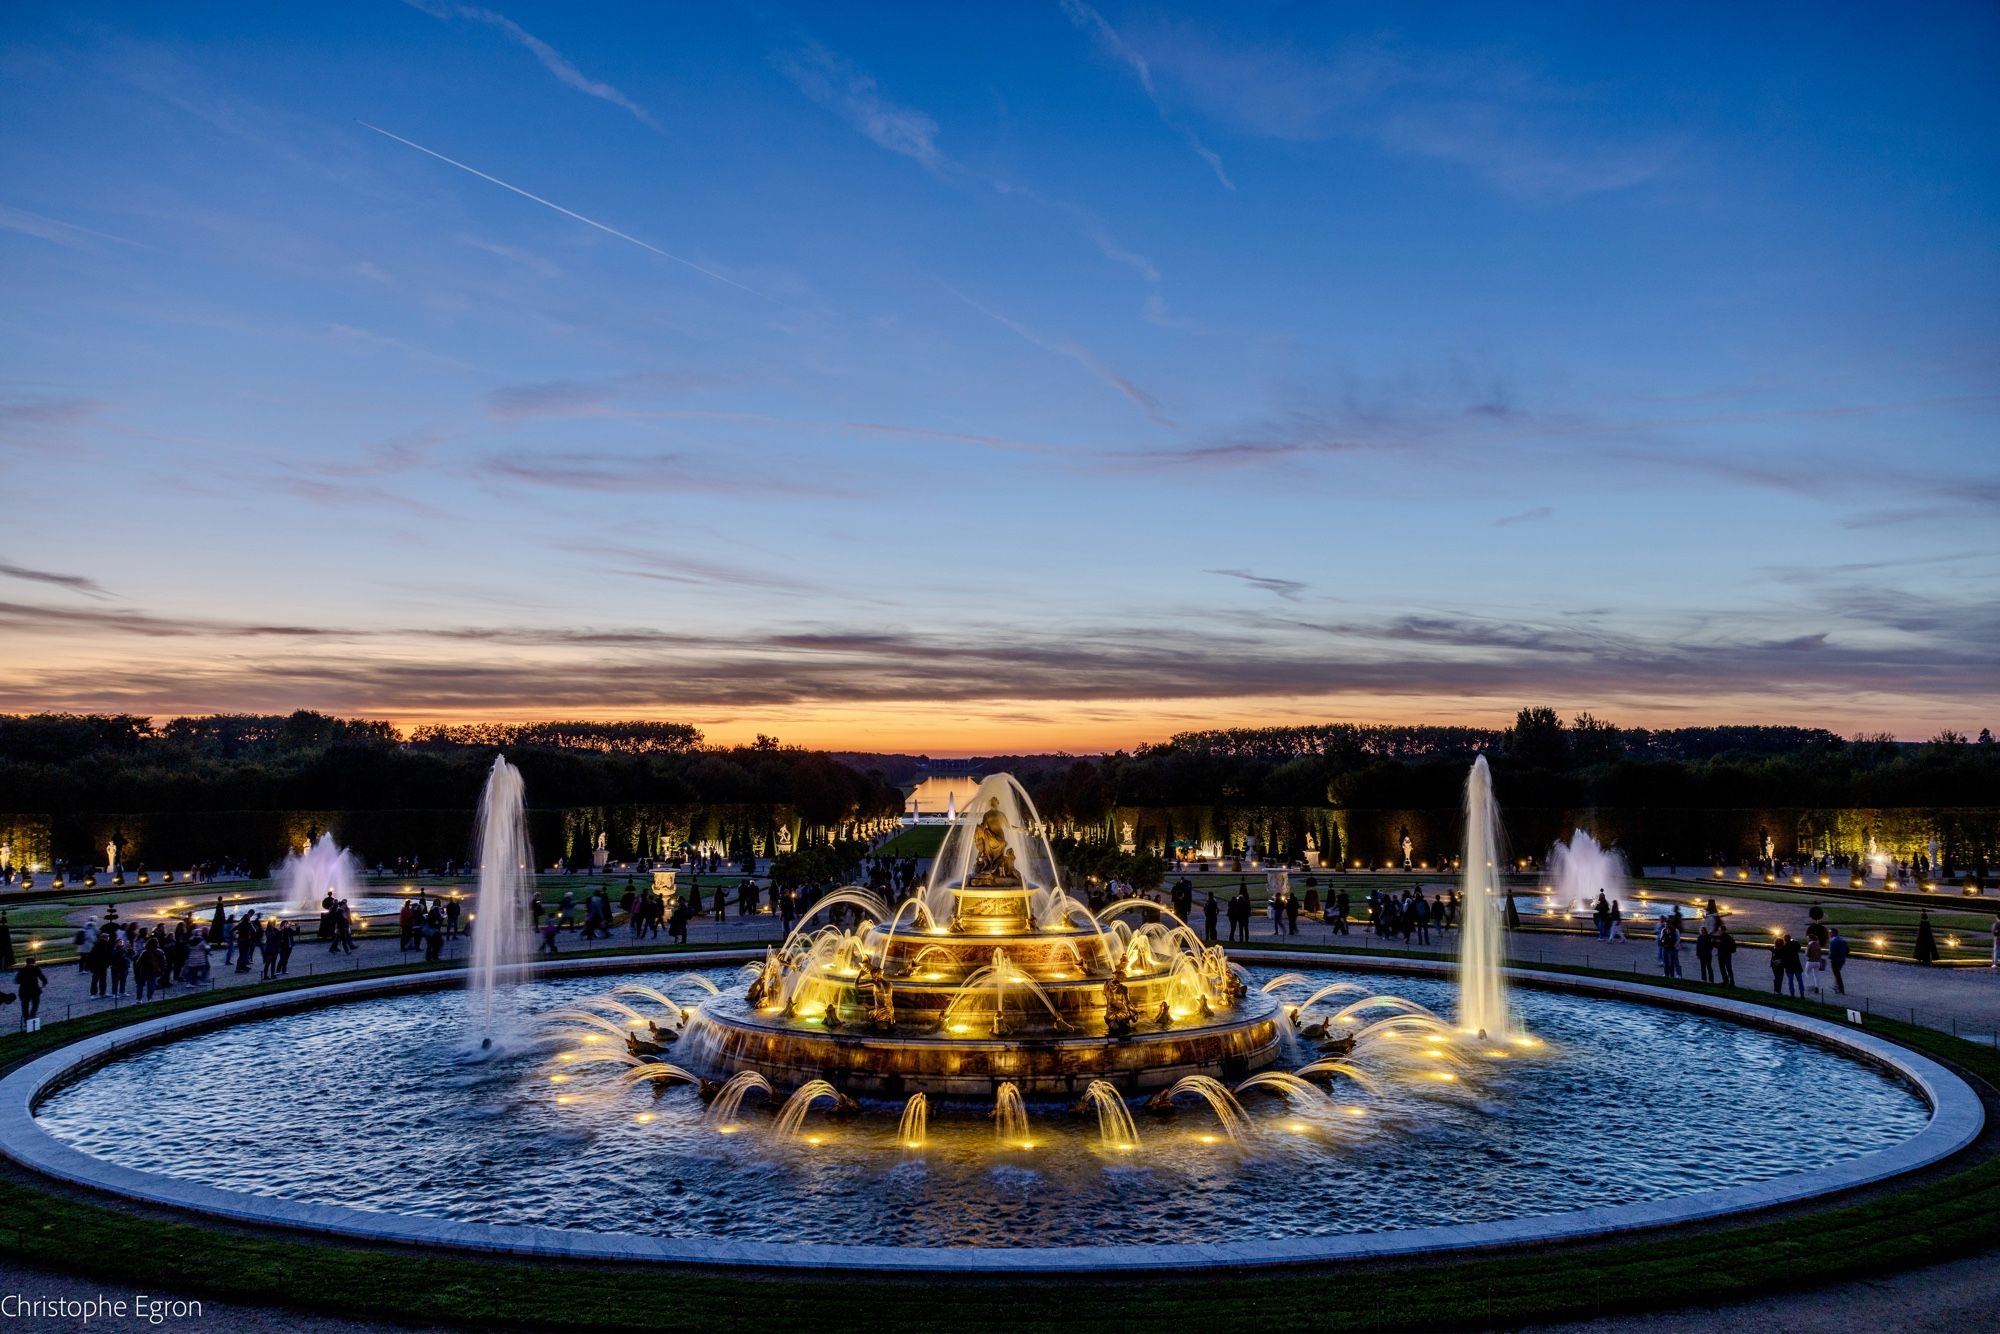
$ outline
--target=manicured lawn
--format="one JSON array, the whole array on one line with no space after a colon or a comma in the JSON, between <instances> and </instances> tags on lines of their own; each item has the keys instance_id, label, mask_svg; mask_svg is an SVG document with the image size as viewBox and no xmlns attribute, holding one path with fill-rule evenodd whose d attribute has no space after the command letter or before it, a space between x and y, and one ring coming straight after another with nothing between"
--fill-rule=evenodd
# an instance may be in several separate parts
<instances>
[{"instance_id":1,"label":"manicured lawn","mask_svg":"<svg viewBox=\"0 0 2000 1334\"><path fill-rule=\"evenodd\" d=\"M898 858L923 858L936 856L941 848L948 827L944 825L914 825L899 833L874 849L871 856Z\"/></svg>"}]
</instances>

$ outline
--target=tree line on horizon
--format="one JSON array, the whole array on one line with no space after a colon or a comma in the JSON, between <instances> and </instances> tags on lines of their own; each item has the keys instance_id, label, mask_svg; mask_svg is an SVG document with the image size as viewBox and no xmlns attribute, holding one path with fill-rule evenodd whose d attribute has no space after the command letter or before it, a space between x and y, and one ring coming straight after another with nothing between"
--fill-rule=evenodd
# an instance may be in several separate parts
<instances>
[{"instance_id":1,"label":"tree line on horizon","mask_svg":"<svg viewBox=\"0 0 2000 1334\"><path fill-rule=\"evenodd\" d=\"M521 768L536 806L749 804L791 807L810 824L825 826L899 812L900 788L924 758L787 747L766 736L746 746L711 746L694 726L664 721L479 723L400 730L386 722L299 711L285 715L215 715L155 721L133 714L0 715L0 810L13 812L448 808L469 806L495 753ZM1973 740L1948 730L1920 744L1813 728L1752 726L1627 729L1583 713L1567 722L1546 706L1522 708L1510 728L1335 724L1193 731L1108 756L1000 755L974 762L979 770L1011 769L1023 780L1045 817L1081 826L1100 824L1115 808L1230 805L1441 809L1457 805L1472 756L1488 755L1501 801L1539 807L1662 806L1674 808L2000 806L2000 748L1986 729Z\"/></svg>"},{"instance_id":2,"label":"tree line on horizon","mask_svg":"<svg viewBox=\"0 0 2000 1334\"><path fill-rule=\"evenodd\" d=\"M902 792L879 775L840 762L823 752L783 746L765 736L748 746L706 746L698 728L671 722L602 723L565 721L416 728L407 735L389 723L301 711L286 715L220 715L172 719L158 725L142 715L0 715L0 812L470 809L495 755L503 753L522 772L533 805L543 807L740 805L790 808L809 824L826 827L900 812Z\"/></svg>"},{"instance_id":3,"label":"tree line on horizon","mask_svg":"<svg viewBox=\"0 0 2000 1334\"><path fill-rule=\"evenodd\" d=\"M1826 729L1765 726L1716 726L1667 729L1624 728L1584 713L1565 723L1552 707L1523 707L1510 728L1333 724L1183 732L1160 744L1100 757L1019 757L1012 762L1044 817L1081 826L1104 822L1116 808L1333 806L1359 810L1448 809L1460 805L1468 766L1476 755L1487 755L1502 807L1726 809L1808 807L1984 807L2000 805L2000 747L1985 728L1974 741L1952 730L1915 744L1882 733L1845 738Z\"/></svg>"}]
</instances>

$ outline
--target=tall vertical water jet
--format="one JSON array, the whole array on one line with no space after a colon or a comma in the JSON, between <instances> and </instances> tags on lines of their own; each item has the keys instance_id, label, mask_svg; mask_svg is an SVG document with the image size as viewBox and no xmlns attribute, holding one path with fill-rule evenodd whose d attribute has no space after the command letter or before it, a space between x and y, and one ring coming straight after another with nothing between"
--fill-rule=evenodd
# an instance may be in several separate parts
<instances>
[{"instance_id":1,"label":"tall vertical water jet","mask_svg":"<svg viewBox=\"0 0 2000 1334\"><path fill-rule=\"evenodd\" d=\"M360 880L360 863L352 853L338 846L330 833L323 833L318 840L304 851L287 855L276 874L283 887L285 909L289 912L303 914L320 912L328 894L337 900L354 899Z\"/></svg>"},{"instance_id":2,"label":"tall vertical water jet","mask_svg":"<svg viewBox=\"0 0 2000 1334\"><path fill-rule=\"evenodd\" d=\"M1503 932L1498 918L1503 857L1497 804L1493 796L1490 770L1483 754L1475 759L1466 782L1465 811L1466 817L1460 895L1461 949L1459 975L1460 990L1459 1023L1462 1028L1481 1031L1497 1040L1512 1031L1504 975Z\"/></svg>"},{"instance_id":3,"label":"tall vertical water jet","mask_svg":"<svg viewBox=\"0 0 2000 1334\"><path fill-rule=\"evenodd\" d=\"M470 934L469 981L472 1017L483 1041L493 1037L495 988L500 969L529 957L525 913L534 888L533 856L525 816L524 785L520 772L496 756L479 803L476 830L479 869Z\"/></svg>"}]
</instances>

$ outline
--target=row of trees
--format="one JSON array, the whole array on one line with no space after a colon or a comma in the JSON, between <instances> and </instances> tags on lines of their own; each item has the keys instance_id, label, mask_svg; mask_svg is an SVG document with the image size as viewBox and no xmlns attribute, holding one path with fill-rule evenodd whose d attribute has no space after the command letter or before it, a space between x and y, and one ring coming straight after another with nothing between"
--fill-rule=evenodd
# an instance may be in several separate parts
<instances>
[{"instance_id":1,"label":"row of trees","mask_svg":"<svg viewBox=\"0 0 2000 1334\"><path fill-rule=\"evenodd\" d=\"M144 717L64 715L0 716L0 812L470 809L495 754L503 751L524 774L533 803L541 807L728 804L788 807L810 825L826 826L898 812L902 794L879 776L839 762L822 752L783 747L765 738L749 747L705 747L698 729L672 723L548 723L469 728L432 728L406 738L389 724L300 712L289 715L176 718L157 726Z\"/></svg>"},{"instance_id":2,"label":"row of trees","mask_svg":"<svg viewBox=\"0 0 2000 1334\"><path fill-rule=\"evenodd\" d=\"M2000 805L2000 748L1986 730L1975 740L1947 731L1924 743L1903 743L1886 736L1841 737L1826 730L1787 727L1623 728L1583 713L1567 724L1550 708L1523 708L1510 730L1330 725L1182 733L1162 744L1096 758L1032 757L1016 768L1045 818L1082 825L1100 824L1115 808L1194 806L1333 806L1354 809L1449 809L1459 804L1467 767L1476 754L1488 754L1501 803L1558 808L1936 807Z\"/></svg>"},{"instance_id":3,"label":"row of trees","mask_svg":"<svg viewBox=\"0 0 2000 1334\"><path fill-rule=\"evenodd\" d=\"M1453 807L1472 755L1489 754L1503 802L1549 807L1609 806L1682 808L2000 806L2000 749L1985 730L1973 741L1951 731L1915 745L1880 736L1845 739L1822 729L1764 727L1626 728L1583 714L1567 723L1546 707L1521 709L1512 729L1331 725L1180 733L1168 742L1097 758L1011 757L982 767L1013 767L1049 818L1093 826L1115 808L1230 804L1375 809ZM746 747L705 747L699 729L673 722L556 722L424 728L407 737L385 723L301 711L288 715L228 715L152 721L136 715L0 716L0 810L21 812L447 808L467 805L494 753L504 750L525 771L536 805L783 803L821 827L895 812L900 796L871 758L786 748L765 737Z\"/></svg>"}]
</instances>

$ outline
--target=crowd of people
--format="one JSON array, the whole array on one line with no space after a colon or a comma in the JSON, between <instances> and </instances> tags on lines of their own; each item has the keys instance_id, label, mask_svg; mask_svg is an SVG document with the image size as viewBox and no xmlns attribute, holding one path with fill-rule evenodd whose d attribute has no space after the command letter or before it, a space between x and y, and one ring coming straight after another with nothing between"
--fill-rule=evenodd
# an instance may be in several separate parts
<instances>
[{"instance_id":1,"label":"crowd of people","mask_svg":"<svg viewBox=\"0 0 2000 1334\"><path fill-rule=\"evenodd\" d=\"M421 950L427 963L442 960L444 942L461 936L462 903L457 895L432 896L420 891L417 896L404 902L398 913L400 951L404 953ZM336 938L345 933L348 952L352 949L351 917L345 922L329 922L323 914L321 934L326 935L330 927ZM324 906L327 914L334 914L345 907L344 903L336 903L330 894Z\"/></svg>"},{"instance_id":2,"label":"crowd of people","mask_svg":"<svg viewBox=\"0 0 2000 1334\"><path fill-rule=\"evenodd\" d=\"M74 943L91 998L147 1000L212 980L215 950L224 953L219 967L268 979L285 977L302 931L298 923L249 906L231 915L220 897L205 925L191 911L169 921L119 921L116 906L107 906L103 920L78 931ZM1167 905L1213 945L1224 921L1229 943L1249 943L1258 916L1267 916L1273 937L1298 936L1301 918L1317 917L1337 936L1363 922L1376 937L1406 946L1444 944L1460 923L1462 903L1456 890L1420 884L1371 890L1359 903L1333 883L1322 900L1316 876L1307 875L1303 894L1282 886L1264 900L1261 915L1246 878L1224 899L1213 888L1200 897L1188 876L1145 892L1117 879L1091 883L1087 893L1093 912L1127 898ZM557 954L562 932L577 931L584 942L610 941L621 923L636 942L658 940L664 928L670 943L688 945L690 922L703 915L725 924L732 904L740 919L767 913L785 933L833 887L814 885L785 888L743 875L704 888L691 877L677 891L628 877L618 898L608 877L583 893L566 889L554 903L535 895L527 905L528 921L543 954ZM1774 995L1843 994L1851 943L1815 904L1802 935L1774 927L1769 956ZM1692 922L1677 904L1655 920L1651 935L1660 972L1667 979L1684 980L1683 949L1691 948L1701 983L1738 986L1734 960L1741 946L1712 897ZM471 923L460 894L420 891L403 902L397 915L400 950L439 963L446 943L462 937ZM320 905L316 937L333 954L353 954L361 924L348 903L329 892ZM868 866L869 882L894 900L921 890L911 859L876 858ZM1621 902L1599 890L1591 915L1596 937L1609 943L1625 942L1628 921ZM31 958L14 974L24 1022L37 1022L47 971ZM1928 911L1923 911L1915 932L1915 962L1934 965L1942 957ZM836 904L827 920L859 919L860 908ZM1995 921L1992 966L2000 970L2000 921ZM1511 893L1504 904L1508 927L1519 925Z\"/></svg>"}]
</instances>

